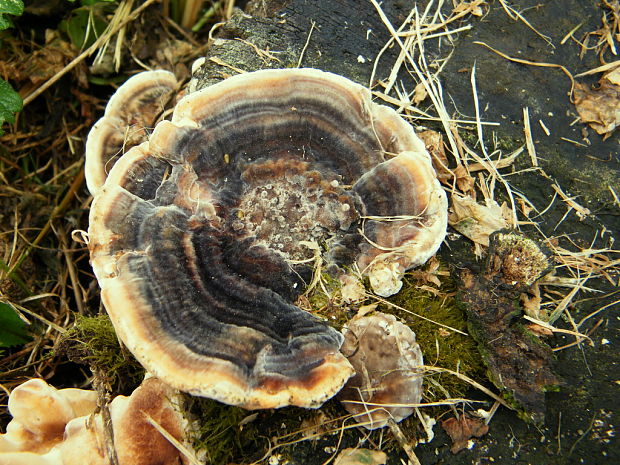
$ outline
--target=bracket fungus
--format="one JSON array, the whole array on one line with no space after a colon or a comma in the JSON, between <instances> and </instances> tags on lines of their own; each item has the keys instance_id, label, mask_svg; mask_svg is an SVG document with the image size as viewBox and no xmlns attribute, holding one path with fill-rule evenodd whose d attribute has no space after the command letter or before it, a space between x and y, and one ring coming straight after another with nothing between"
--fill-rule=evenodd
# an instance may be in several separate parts
<instances>
[{"instance_id":1,"label":"bracket fungus","mask_svg":"<svg viewBox=\"0 0 620 465\"><path fill-rule=\"evenodd\" d=\"M114 463L121 465L188 465L191 461L171 443L169 438L182 445L186 454L194 453L185 443L189 424L180 411L175 399L179 394L155 377L148 378L129 397L117 395L108 407L109 416L106 420L101 412L97 412L97 392L72 388L59 390L49 385L43 379L32 379L15 388L9 396L8 408L13 417L7 428L7 432L0 435L0 465L107 465ZM158 423L159 429L153 426L152 422Z\"/></svg>"},{"instance_id":2,"label":"bracket fungus","mask_svg":"<svg viewBox=\"0 0 620 465\"><path fill-rule=\"evenodd\" d=\"M394 110L371 102L370 91L340 76L312 69L265 70L239 75L185 96L176 106L171 120L159 122L148 141L132 148L117 161L92 204L89 229L91 262L102 290L101 297L121 339L146 368L180 390L247 408L271 408L289 405L317 407L340 390L354 370L339 351L343 336L324 322L293 304L311 278L314 253L320 247L325 262L335 269L357 266L369 279L376 293L387 296L398 291L404 270L422 263L436 252L446 232L447 201L433 171L429 155L413 130Z\"/></svg>"},{"instance_id":3,"label":"bracket fungus","mask_svg":"<svg viewBox=\"0 0 620 465\"><path fill-rule=\"evenodd\" d=\"M370 316L353 318L344 329L345 339L342 350L356 370L355 376L350 379L338 395L339 399L348 412L355 415L355 420L367 429L372 430L386 426L389 419L399 422L411 415L414 410L413 404L419 404L422 398L423 366L423 356L413 331L391 315L378 312Z\"/></svg>"},{"instance_id":4,"label":"bracket fungus","mask_svg":"<svg viewBox=\"0 0 620 465\"><path fill-rule=\"evenodd\" d=\"M88 189L94 196L104 183L108 173L117 158L132 147L139 144L147 139L148 132L152 127L179 85L173 73L166 71L159 70L140 73L127 80L109 100L103 117L97 121L89 133L86 144L86 158L85 175Z\"/></svg>"}]
</instances>

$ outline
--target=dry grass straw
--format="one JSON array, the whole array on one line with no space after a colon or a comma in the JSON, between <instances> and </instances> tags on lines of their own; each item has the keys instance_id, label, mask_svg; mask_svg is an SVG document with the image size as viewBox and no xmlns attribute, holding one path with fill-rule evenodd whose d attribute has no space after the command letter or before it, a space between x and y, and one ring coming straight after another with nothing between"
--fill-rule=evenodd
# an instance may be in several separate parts
<instances>
[{"instance_id":1,"label":"dry grass straw","mask_svg":"<svg viewBox=\"0 0 620 465\"><path fill-rule=\"evenodd\" d=\"M111 38L129 23L139 17L142 12L151 5L160 0L146 0L144 3L127 15L112 28L108 30L103 34L86 50L73 60L60 71L29 95L23 99L23 106L27 105L44 92L79 64L105 44L109 42Z\"/></svg>"},{"instance_id":2,"label":"dry grass straw","mask_svg":"<svg viewBox=\"0 0 620 465\"><path fill-rule=\"evenodd\" d=\"M28 129L22 133L8 134L2 137L6 150L2 156L3 174L0 184L0 202L4 211L0 232L0 301L11 308L31 327L36 328L35 337L18 351L14 351L0 359L1 378L6 386L14 387L27 377L52 375L60 361L50 356L50 350L54 348L72 320L72 301L77 296L81 306L83 291L80 282L80 272L77 266L85 252L81 248L71 249L71 239L65 235L72 222L80 222L82 217L80 194L82 183L82 160L74 161L79 150L75 141L76 136L85 129L83 122L77 117L75 121L63 121L57 138L37 138L41 128L22 120ZM55 156L57 152L66 154L62 157Z\"/></svg>"},{"instance_id":3,"label":"dry grass straw","mask_svg":"<svg viewBox=\"0 0 620 465\"><path fill-rule=\"evenodd\" d=\"M313 424L309 426L302 427L294 431L284 433L272 439L268 450L261 459L252 463L256 464L264 462L267 458L274 454L276 450L294 445L302 442L315 440L325 436L334 435L339 436L336 452L338 451L341 442L345 431L353 429L358 429L363 432L361 426L373 424L369 421L359 421L359 417L378 411L386 411L385 408L396 407L428 408L442 406L451 406L467 404L474 404L484 402L479 400L456 398L449 398L439 402L433 402L414 404L380 404L364 402L350 401L352 403L359 403L365 405L366 409L365 413L359 414L348 414L332 418L326 418L321 420L319 424ZM337 455L334 453L330 459L323 463L327 464ZM402 445L402 441L398 442Z\"/></svg>"},{"instance_id":4,"label":"dry grass straw","mask_svg":"<svg viewBox=\"0 0 620 465\"><path fill-rule=\"evenodd\" d=\"M183 455L189 464L194 465L202 465L202 462L196 456L195 451L179 441L169 432L153 418L144 411L142 413L148 422L167 440Z\"/></svg>"},{"instance_id":5,"label":"dry grass straw","mask_svg":"<svg viewBox=\"0 0 620 465\"><path fill-rule=\"evenodd\" d=\"M575 85L575 81L574 78L568 69L562 65L552 63L538 62L517 58L512 57L498 50L483 42L477 41L472 42L483 46L500 56L510 61L531 66L554 68L560 69L571 81L571 86L569 94L571 102L573 102L573 97Z\"/></svg>"},{"instance_id":6,"label":"dry grass straw","mask_svg":"<svg viewBox=\"0 0 620 465\"><path fill-rule=\"evenodd\" d=\"M524 147L505 158L499 151L488 153L484 138L484 128L495 124L481 119L476 83L476 67L474 62L471 74L471 84L476 114L474 120L470 121L450 117L443 102L443 95L438 76L444 64L435 67L436 72L431 72L425 58L425 42L432 33L444 30L446 38L450 38L447 27L457 16L446 18L441 15L442 2L429 2L421 14L415 6L406 19L397 29L392 25L376 0L370 0L391 36L374 63L370 86L375 85L379 60L387 48L395 44L400 48L400 53L386 80L378 82L380 89L373 90L373 96L398 107L398 111L414 120L440 121L448 141L446 145L456 167L452 171L453 184L447 188L449 195L475 195L475 188L481 191L487 201L493 200L495 184L502 185L510 202L509 224L516 228L525 223L539 229L556 262L556 269L562 276L550 275L542 280L544 295L542 306L550 309L549 321L542 321L530 316L524 318L551 331L575 337L574 342L558 350L585 342L593 343L590 334L601 322L586 333L583 328L586 322L619 303L618 301L602 306L578 322L574 320L570 310L580 292L594 291L585 284L595 278L601 278L617 286L620 259L614 258L619 251L608 248L581 247L570 241L570 237L563 238L571 245L559 246L557 238L546 238L534 220L540 221L553 206L556 197L567 205L566 216L574 211L581 220L591 215L590 210L579 204L576 198L566 194L556 182L549 182L555 194L549 205L541 211L523 194L514 190L500 170L511 166ZM406 66L412 76L425 91L432 104L432 109L420 110L413 101L414 92L404 91L397 86L399 74ZM573 76L564 66L552 63L544 63L512 57L483 42L476 42L507 60L526 65L560 69L571 81L570 95L571 100L575 83ZM523 109L525 144L533 169L544 177L548 177L540 167L532 132L528 108ZM524 16L504 1L500 0L501 6L511 18L522 22L553 47L550 38L533 27ZM458 131L461 124L475 124L478 140L475 149L465 143ZM619 62L613 62L581 75L607 71L617 68ZM569 329L559 328L553 324L561 319L568 323ZM551 133L540 119L539 123L548 137ZM503 400L489 391L488 395L503 404ZM383 299L372 296L376 301L392 305ZM469 176L471 182L456 183L459 176L462 182ZM519 218L517 205L521 206L521 217L526 216L525 220ZM551 289L561 287L566 290L559 293ZM473 172L480 172L475 185ZM530 218L529 211L536 211L536 216ZM613 196L617 200L615 193L610 187Z\"/></svg>"},{"instance_id":7,"label":"dry grass straw","mask_svg":"<svg viewBox=\"0 0 620 465\"><path fill-rule=\"evenodd\" d=\"M540 32L535 28L531 24L521 13L511 6L507 4L505 0L499 0L502 7L508 16L512 19L516 21L518 20L522 22L529 28L537 35L543 39L550 47L555 48L554 44L552 42L550 37Z\"/></svg>"}]
</instances>

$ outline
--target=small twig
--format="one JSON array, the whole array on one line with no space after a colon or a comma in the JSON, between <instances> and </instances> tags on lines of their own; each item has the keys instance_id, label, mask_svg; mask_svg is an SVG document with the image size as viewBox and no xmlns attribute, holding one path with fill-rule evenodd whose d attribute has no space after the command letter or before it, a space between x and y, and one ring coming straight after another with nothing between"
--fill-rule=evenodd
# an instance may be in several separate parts
<instances>
[{"instance_id":1,"label":"small twig","mask_svg":"<svg viewBox=\"0 0 620 465\"><path fill-rule=\"evenodd\" d=\"M393 435L409 459L410 463L414 465L421 465L421 463L415 454L411 445L407 440L400 428L392 418L388 418L387 423L388 426Z\"/></svg>"},{"instance_id":2,"label":"small twig","mask_svg":"<svg viewBox=\"0 0 620 465\"><path fill-rule=\"evenodd\" d=\"M524 131L527 149L533 166L538 168L538 161L535 147L531 131L530 119L529 114L529 107L523 108Z\"/></svg>"},{"instance_id":3,"label":"small twig","mask_svg":"<svg viewBox=\"0 0 620 465\"><path fill-rule=\"evenodd\" d=\"M303 60L304 55L309 45L310 40L314 29L316 25L316 23L314 20L310 20L311 25L310 30L308 34L307 39L303 48L300 54L297 64L297 68L300 68Z\"/></svg>"},{"instance_id":4,"label":"small twig","mask_svg":"<svg viewBox=\"0 0 620 465\"><path fill-rule=\"evenodd\" d=\"M574 103L574 97L573 97L575 85L575 81L572 75L567 68L562 65L552 63L538 62L511 57L502 52L495 49L489 45L483 42L477 41L473 41L474 44L482 45L498 55L510 61L518 63L523 64L534 66L544 67L557 68L563 71L569 78L571 82L571 87L569 95L571 103Z\"/></svg>"}]
</instances>

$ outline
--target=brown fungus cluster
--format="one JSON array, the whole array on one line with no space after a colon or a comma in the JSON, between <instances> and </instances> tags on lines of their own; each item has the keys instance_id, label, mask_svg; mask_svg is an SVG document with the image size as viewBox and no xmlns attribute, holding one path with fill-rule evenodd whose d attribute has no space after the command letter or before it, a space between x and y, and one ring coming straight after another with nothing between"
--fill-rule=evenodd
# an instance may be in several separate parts
<instances>
[{"instance_id":1,"label":"brown fungus cluster","mask_svg":"<svg viewBox=\"0 0 620 465\"><path fill-rule=\"evenodd\" d=\"M117 395L107 407L108 418L98 409L97 392L72 388L58 390L41 379L31 379L15 388L9 396L8 408L13 418L7 427L6 434L0 434L0 465L107 465L114 463L121 465L189 465L190 460L172 444L171 439L186 448L188 423L180 412L178 400L178 393L157 378L148 378L129 397Z\"/></svg>"},{"instance_id":2,"label":"brown fungus cluster","mask_svg":"<svg viewBox=\"0 0 620 465\"><path fill-rule=\"evenodd\" d=\"M354 370L339 350L344 337L326 323L293 305L313 275L314 254L319 249L328 268L337 275L356 269L369 280L375 292L386 297L400 290L402 273L432 257L445 237L448 203L433 170L428 153L410 125L391 109L371 102L370 91L340 76L311 69L263 70L239 75L184 97L176 106L171 121L160 121L147 141L131 149L119 159L93 200L89 229L91 261L101 288L102 300L121 339L147 369L178 389L248 408L269 408L290 405L317 407L340 390Z\"/></svg>"}]
</instances>

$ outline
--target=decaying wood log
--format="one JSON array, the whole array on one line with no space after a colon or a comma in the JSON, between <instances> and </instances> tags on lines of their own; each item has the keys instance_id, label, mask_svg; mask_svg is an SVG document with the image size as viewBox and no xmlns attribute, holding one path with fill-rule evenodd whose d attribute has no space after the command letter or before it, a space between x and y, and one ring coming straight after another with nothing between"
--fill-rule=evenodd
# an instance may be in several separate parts
<instances>
[{"instance_id":1,"label":"decaying wood log","mask_svg":"<svg viewBox=\"0 0 620 465\"><path fill-rule=\"evenodd\" d=\"M237 73L269 68L311 67L340 74L363 85L369 85L375 58L391 37L370 2L361 2L357 0L338 0L327 2L319 2L304 0L256 0L250 2L244 11L236 10L232 18L214 31L213 43L205 57L204 64L194 72L193 90L199 89ZM400 24L405 20L411 5L391 0L382 3L382 8L393 24ZM383 75L398 53L398 45L395 44L382 55ZM379 72L378 77L385 77Z\"/></svg>"}]
</instances>

